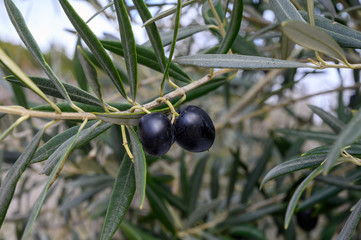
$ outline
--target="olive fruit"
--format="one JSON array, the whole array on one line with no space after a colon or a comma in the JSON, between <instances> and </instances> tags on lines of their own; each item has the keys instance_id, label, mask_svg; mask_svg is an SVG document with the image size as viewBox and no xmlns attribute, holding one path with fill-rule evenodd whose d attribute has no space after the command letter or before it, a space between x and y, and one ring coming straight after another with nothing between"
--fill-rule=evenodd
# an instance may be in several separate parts
<instances>
[{"instance_id":1,"label":"olive fruit","mask_svg":"<svg viewBox=\"0 0 361 240\"><path fill-rule=\"evenodd\" d=\"M318 219L318 217L314 215L315 210L312 208L301 211L296 214L296 216L297 222L301 229L308 232L312 230L316 227Z\"/></svg>"},{"instance_id":2,"label":"olive fruit","mask_svg":"<svg viewBox=\"0 0 361 240\"><path fill-rule=\"evenodd\" d=\"M175 140L174 127L166 116L160 113L151 113L143 116L140 120L138 124L138 134L140 141L143 145L143 149L148 153L152 155L159 156L163 155L168 152Z\"/></svg>"},{"instance_id":3,"label":"olive fruit","mask_svg":"<svg viewBox=\"0 0 361 240\"><path fill-rule=\"evenodd\" d=\"M202 152L208 150L212 145L214 141L215 137L215 129L212 120L206 112L200 108L195 106L190 105L184 107L179 110L179 115L174 122L176 142L184 149L192 152Z\"/></svg>"}]
</instances>

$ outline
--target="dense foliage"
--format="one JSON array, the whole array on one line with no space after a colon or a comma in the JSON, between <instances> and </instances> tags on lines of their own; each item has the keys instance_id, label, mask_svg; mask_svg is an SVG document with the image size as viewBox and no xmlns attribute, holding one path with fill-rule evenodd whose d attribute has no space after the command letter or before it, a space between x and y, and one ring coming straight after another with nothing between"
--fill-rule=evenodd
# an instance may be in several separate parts
<instances>
[{"instance_id":1,"label":"dense foliage","mask_svg":"<svg viewBox=\"0 0 361 240\"><path fill-rule=\"evenodd\" d=\"M360 6L358 1L307 0L250 0L130 1L86 1L95 9L92 19L83 19L74 5L74 1L62 0L56 1L74 28L67 30L77 37L73 56L69 57L58 51L42 52L18 6L22 1L3 0L1 4L26 48L5 43L0 43L0 95L0 239L16 238L25 239L234 239L356 239L360 232L358 225L361 215L360 172L361 156L360 67ZM330 79L320 79L320 73L337 69L340 86L332 90L306 95L298 89L305 78L311 76L319 85L328 84ZM155 131L142 125L138 136L138 121L144 116L160 116L166 146L160 149L148 136ZM104 17L119 30L119 37L108 34L97 36L89 26L92 20ZM332 112L307 104L306 99L331 92L337 96ZM196 109L200 121L194 129L184 119L187 111L178 109L193 104L204 110ZM342 68L352 70L354 85L344 87ZM136 25L143 25L147 36L147 42L139 42ZM322 121L322 125L314 123L316 114ZM350 102L343 97L351 91ZM205 134L204 125L213 132ZM190 137L192 133L205 138ZM6 34L6 29L0 29L0 34ZM182 147L174 143L176 137Z\"/></svg>"}]
</instances>

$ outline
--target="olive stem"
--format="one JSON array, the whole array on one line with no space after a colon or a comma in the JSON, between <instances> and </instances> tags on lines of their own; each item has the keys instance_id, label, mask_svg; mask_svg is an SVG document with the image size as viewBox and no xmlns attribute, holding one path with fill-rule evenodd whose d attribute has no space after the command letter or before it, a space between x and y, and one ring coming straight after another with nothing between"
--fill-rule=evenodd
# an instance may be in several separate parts
<instances>
[{"instance_id":1,"label":"olive stem","mask_svg":"<svg viewBox=\"0 0 361 240\"><path fill-rule=\"evenodd\" d=\"M125 130L125 126L123 125L121 125L121 129L122 135L123 145L126 151L126 152L131 160L133 163L134 161L134 157L131 151L130 151L127 139Z\"/></svg>"}]
</instances>

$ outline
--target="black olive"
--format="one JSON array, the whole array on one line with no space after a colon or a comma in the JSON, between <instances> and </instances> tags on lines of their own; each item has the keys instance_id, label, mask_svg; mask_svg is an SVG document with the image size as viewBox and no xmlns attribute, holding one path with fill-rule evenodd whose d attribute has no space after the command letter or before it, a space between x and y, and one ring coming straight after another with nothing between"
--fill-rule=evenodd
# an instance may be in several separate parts
<instances>
[{"instance_id":1,"label":"black olive","mask_svg":"<svg viewBox=\"0 0 361 240\"><path fill-rule=\"evenodd\" d=\"M159 113L151 113L143 116L140 120L138 124L138 134L140 141L143 145L143 149L148 153L152 155L159 156L163 155L168 152L175 140L174 127L171 123L169 119L164 115Z\"/></svg>"},{"instance_id":2,"label":"black olive","mask_svg":"<svg viewBox=\"0 0 361 240\"><path fill-rule=\"evenodd\" d=\"M308 209L298 212L296 215L297 222L301 229L308 232L312 230L316 227L318 219L318 217L316 216L314 216L314 210L315 209L311 208L309 209Z\"/></svg>"},{"instance_id":3,"label":"black olive","mask_svg":"<svg viewBox=\"0 0 361 240\"><path fill-rule=\"evenodd\" d=\"M174 122L176 141L180 146L186 150L193 152L202 152L208 150L212 145L214 141L215 137L215 129L212 121L208 114L205 111L198 107L190 105L182 108L179 111L179 115Z\"/></svg>"}]
</instances>

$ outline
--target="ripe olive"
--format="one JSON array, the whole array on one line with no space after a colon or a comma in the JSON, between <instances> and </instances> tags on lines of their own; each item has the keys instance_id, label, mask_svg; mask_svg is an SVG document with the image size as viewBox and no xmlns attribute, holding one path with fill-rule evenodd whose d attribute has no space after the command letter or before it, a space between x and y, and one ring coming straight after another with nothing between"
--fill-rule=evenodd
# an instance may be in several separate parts
<instances>
[{"instance_id":1,"label":"ripe olive","mask_svg":"<svg viewBox=\"0 0 361 240\"><path fill-rule=\"evenodd\" d=\"M174 127L166 116L160 113L151 113L143 116L140 120L138 124L138 134L140 141L143 145L143 149L148 153L152 155L159 156L163 155L168 152L175 140Z\"/></svg>"},{"instance_id":2,"label":"ripe olive","mask_svg":"<svg viewBox=\"0 0 361 240\"><path fill-rule=\"evenodd\" d=\"M301 229L308 232L312 230L316 227L318 219L318 217L313 215L315 211L313 208L309 208L311 209L308 209L298 212L296 215L297 222Z\"/></svg>"},{"instance_id":3,"label":"ripe olive","mask_svg":"<svg viewBox=\"0 0 361 240\"><path fill-rule=\"evenodd\" d=\"M214 141L215 137L215 129L212 121L208 114L205 111L198 107L190 105L184 107L179 110L179 115L174 122L176 141L180 146L186 150L193 152L202 152L208 150L212 145Z\"/></svg>"}]
</instances>

